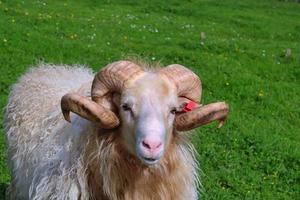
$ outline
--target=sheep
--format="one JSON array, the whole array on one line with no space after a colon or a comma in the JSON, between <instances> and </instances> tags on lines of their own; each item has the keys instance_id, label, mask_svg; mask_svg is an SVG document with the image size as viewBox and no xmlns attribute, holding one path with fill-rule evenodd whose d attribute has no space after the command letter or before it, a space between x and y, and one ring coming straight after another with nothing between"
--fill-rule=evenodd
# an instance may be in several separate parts
<instances>
[{"instance_id":1,"label":"sheep","mask_svg":"<svg viewBox=\"0 0 300 200\"><path fill-rule=\"evenodd\" d=\"M117 61L106 66L95 75L89 68L81 67L43 65L32 69L20 78L18 82L12 88L5 111L5 117L4 124L8 146L8 156L12 179L7 195L9 199L79 199L144 200L152 199L175 200L198 199L197 188L199 184L199 179L197 174L198 166L195 156L196 152L187 135L183 133L216 120L222 125L228 114L228 104L220 102L200 106L201 92L201 82L197 75L182 65L175 64L159 69L149 69L129 61ZM189 111L185 110L190 104Z\"/></svg>"}]
</instances>

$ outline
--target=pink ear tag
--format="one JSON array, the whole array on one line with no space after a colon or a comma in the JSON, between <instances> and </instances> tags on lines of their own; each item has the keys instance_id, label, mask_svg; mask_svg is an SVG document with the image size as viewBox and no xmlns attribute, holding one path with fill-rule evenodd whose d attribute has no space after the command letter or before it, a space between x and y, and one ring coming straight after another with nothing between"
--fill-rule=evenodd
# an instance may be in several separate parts
<instances>
[{"instance_id":1,"label":"pink ear tag","mask_svg":"<svg viewBox=\"0 0 300 200\"><path fill-rule=\"evenodd\" d=\"M192 101L190 101L190 102L186 104L182 111L183 112L188 112L194 109L198 106L198 104Z\"/></svg>"}]
</instances>

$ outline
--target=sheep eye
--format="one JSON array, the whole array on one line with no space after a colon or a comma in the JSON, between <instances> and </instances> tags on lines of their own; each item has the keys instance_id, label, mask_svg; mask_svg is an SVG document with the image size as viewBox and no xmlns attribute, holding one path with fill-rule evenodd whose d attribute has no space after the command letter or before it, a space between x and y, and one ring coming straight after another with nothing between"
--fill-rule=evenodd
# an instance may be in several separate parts
<instances>
[{"instance_id":1,"label":"sheep eye","mask_svg":"<svg viewBox=\"0 0 300 200\"><path fill-rule=\"evenodd\" d=\"M171 109L170 112L172 114L176 114L177 110L175 107Z\"/></svg>"},{"instance_id":2,"label":"sheep eye","mask_svg":"<svg viewBox=\"0 0 300 200\"><path fill-rule=\"evenodd\" d=\"M129 105L128 104L124 104L121 106L124 111L131 111L131 109Z\"/></svg>"}]
</instances>

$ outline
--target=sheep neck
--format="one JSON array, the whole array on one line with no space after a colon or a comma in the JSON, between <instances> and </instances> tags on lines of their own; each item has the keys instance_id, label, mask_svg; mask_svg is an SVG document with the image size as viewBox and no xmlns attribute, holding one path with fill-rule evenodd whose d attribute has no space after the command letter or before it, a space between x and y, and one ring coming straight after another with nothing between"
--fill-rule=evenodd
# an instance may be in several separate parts
<instances>
[{"instance_id":1,"label":"sheep neck","mask_svg":"<svg viewBox=\"0 0 300 200\"><path fill-rule=\"evenodd\" d=\"M188 187L196 187L196 180L198 180L195 170L197 165L193 155L193 150L189 149L191 145L190 146L185 137L174 132L173 135L174 137L167 150L163 159L156 166L147 166L125 150L120 140L119 134L113 133L107 133L95 136L94 134L90 140L92 144L88 144L87 156L89 159L87 168L88 176L88 184L95 199L114 199L118 200L137 199L145 200L148 199L162 199L183 199L187 197L186 192L187 188L184 187L182 183L187 183Z\"/></svg>"}]
</instances>

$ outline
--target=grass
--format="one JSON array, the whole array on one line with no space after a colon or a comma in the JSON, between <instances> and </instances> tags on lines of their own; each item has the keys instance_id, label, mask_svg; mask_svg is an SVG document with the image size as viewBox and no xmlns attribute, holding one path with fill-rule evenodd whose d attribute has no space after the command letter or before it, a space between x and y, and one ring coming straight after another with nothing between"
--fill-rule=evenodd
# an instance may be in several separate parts
<instances>
[{"instance_id":1,"label":"grass","mask_svg":"<svg viewBox=\"0 0 300 200\"><path fill-rule=\"evenodd\" d=\"M203 199L300 199L300 5L292 1L266 0L250 0L238 1L232 0L216 1L208 0L170 1L109 1L6 1L0 0L0 104L1 110L6 104L10 87L30 66L34 66L39 62L73 64L79 63L88 65L96 71L108 63L132 55L138 55L150 61L159 61L164 64L179 63L188 66L200 76L203 83L203 102L208 103L223 99L229 103L231 110L229 119L222 129L217 130L214 124L201 127L193 138L198 153L202 171L201 176L203 187L201 191ZM10 180L9 172L6 164L5 139L1 114L0 121L0 199L4 198L4 192ZM285 56L285 51L288 47L292 50L291 56ZM205 33L205 38L200 39L200 32Z\"/></svg>"}]
</instances>

